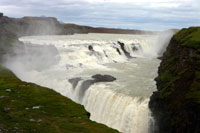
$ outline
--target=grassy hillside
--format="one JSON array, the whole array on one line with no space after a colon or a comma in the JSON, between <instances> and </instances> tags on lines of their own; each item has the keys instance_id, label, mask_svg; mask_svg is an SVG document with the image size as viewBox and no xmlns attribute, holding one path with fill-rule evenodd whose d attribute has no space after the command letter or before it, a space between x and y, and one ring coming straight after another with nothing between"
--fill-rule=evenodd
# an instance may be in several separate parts
<instances>
[{"instance_id":1,"label":"grassy hillside","mask_svg":"<svg viewBox=\"0 0 200 133\"><path fill-rule=\"evenodd\" d=\"M84 110L83 106L77 104L73 102L68 98L64 97L52 90L30 83L22 82L10 71L1 66L0 67L0 132L59 132L77 132L88 133L90 132L95 133L99 133L118 132L105 126L101 124L98 124L89 120L89 113Z\"/></svg>"}]
</instances>

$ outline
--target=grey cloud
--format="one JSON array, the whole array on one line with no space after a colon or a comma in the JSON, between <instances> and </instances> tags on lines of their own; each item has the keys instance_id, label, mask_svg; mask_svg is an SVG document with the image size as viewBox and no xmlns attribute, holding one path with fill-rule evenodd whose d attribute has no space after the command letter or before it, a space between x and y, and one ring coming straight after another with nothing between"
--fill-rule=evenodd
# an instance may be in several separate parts
<instances>
[{"instance_id":1,"label":"grey cloud","mask_svg":"<svg viewBox=\"0 0 200 133\"><path fill-rule=\"evenodd\" d=\"M50 2L35 0L2 0L0 2L0 12L2 11L7 15L13 17L34 16L38 16L43 15L56 17L63 22L74 23L99 27L109 27L141 29L152 29L159 30L173 28L179 28L191 26L200 25L199 8L196 3L190 4L182 2L177 0L175 2L167 3L169 2L155 3L115 3L109 2L93 3L80 0L66 0L48 1ZM161 4L163 6L158 6ZM174 5L176 6L169 6Z\"/></svg>"}]
</instances>

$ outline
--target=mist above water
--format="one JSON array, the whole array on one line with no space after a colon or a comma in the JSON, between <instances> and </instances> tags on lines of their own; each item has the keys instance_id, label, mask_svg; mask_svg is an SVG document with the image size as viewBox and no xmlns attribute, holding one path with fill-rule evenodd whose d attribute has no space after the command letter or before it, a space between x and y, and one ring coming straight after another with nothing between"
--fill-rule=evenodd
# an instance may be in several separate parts
<instances>
[{"instance_id":1,"label":"mist above water","mask_svg":"<svg viewBox=\"0 0 200 133\"><path fill-rule=\"evenodd\" d=\"M24 43L24 47L14 49L15 56L8 56L4 64L10 69L22 80L35 83L44 86L51 88L65 96L70 98L76 102L82 104L91 114L91 119L98 122L105 124L122 132L129 133L145 133L151 130L149 125L154 123L148 108L149 97L156 88L154 79L157 75L157 71L160 61L156 58L161 56L167 45L172 34L168 33L163 36L153 35L137 35L103 34L79 34L67 36L33 36L20 38ZM118 79L112 82L102 82L94 83L88 82L93 80L92 76L96 74L110 75ZM75 86L69 82L72 78L79 79ZM87 86L83 91L83 86L84 82L87 82Z\"/></svg>"}]
</instances>

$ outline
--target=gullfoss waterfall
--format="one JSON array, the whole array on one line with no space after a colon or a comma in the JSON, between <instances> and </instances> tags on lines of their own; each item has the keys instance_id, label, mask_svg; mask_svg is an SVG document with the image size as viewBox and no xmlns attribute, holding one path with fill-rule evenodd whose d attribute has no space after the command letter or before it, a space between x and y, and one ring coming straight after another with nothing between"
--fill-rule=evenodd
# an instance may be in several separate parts
<instances>
[{"instance_id":1,"label":"gullfoss waterfall","mask_svg":"<svg viewBox=\"0 0 200 133\"><path fill-rule=\"evenodd\" d=\"M15 54L8 57L5 62L6 67L10 69L22 80L35 83L47 87L51 88L65 96L70 98L74 101L83 105L88 112L90 112L90 119L107 125L120 131L126 133L146 133L152 130L150 125L153 125L153 119L148 108L148 104L149 98L156 87L154 79L157 75L157 71L160 61L156 58L161 55L166 46L167 42L160 42L159 36L153 35L131 35L109 34L74 34L76 35L60 36L37 36L23 37L18 40L24 42L24 46L14 49Z\"/></svg>"}]
</instances>

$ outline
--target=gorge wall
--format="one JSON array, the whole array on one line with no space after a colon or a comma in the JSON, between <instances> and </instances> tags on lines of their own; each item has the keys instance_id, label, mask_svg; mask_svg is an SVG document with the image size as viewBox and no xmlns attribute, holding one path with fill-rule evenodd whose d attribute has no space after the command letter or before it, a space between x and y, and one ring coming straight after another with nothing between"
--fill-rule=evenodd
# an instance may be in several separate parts
<instances>
[{"instance_id":1,"label":"gorge wall","mask_svg":"<svg viewBox=\"0 0 200 133\"><path fill-rule=\"evenodd\" d=\"M192 27L187 29L183 29L173 36L169 44L166 52L164 53L162 61L159 68L159 75L156 79L157 83L157 91L152 94L150 101L149 106L153 113L154 119L155 117L157 127L155 127L155 132L164 133L199 133L200 131L200 70L200 27Z\"/></svg>"}]
</instances>

